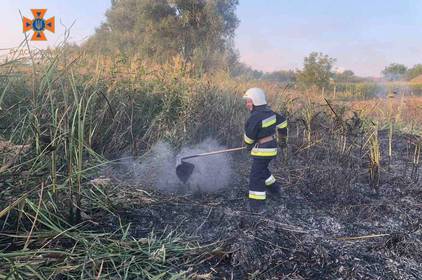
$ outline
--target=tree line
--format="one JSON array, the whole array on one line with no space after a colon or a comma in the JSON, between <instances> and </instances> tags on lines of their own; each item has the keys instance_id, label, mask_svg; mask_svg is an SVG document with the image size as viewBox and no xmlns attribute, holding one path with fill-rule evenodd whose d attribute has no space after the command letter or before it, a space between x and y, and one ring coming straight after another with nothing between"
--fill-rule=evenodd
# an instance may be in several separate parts
<instances>
[{"instance_id":1,"label":"tree line","mask_svg":"<svg viewBox=\"0 0 422 280\"><path fill-rule=\"evenodd\" d=\"M383 75L386 80L393 81L407 80L411 80L417 77L418 76L422 75L422 64L416 64L412 67L408 69L405 65L397 63L391 63L390 65L386 66L382 72Z\"/></svg>"},{"instance_id":2,"label":"tree line","mask_svg":"<svg viewBox=\"0 0 422 280\"><path fill-rule=\"evenodd\" d=\"M309 87L327 88L333 83L351 83L367 81L357 76L350 70L339 72L333 70L336 59L332 58L325 54L313 52L304 58L302 70L281 70L268 73L254 69L239 61L239 54L234 45L235 31L240 22L236 15L236 10L239 0L112 0L110 9L106 13L106 19L82 47L89 52L98 52L112 56L116 55L135 56L144 61L150 61L154 63L167 63L177 56L190 63L199 74L222 70L226 70L234 77L257 80L265 80L282 83L294 83L300 86ZM393 63L384 69L383 74L387 80L411 79L422 74L422 63L408 69L403 65Z\"/></svg>"}]
</instances>

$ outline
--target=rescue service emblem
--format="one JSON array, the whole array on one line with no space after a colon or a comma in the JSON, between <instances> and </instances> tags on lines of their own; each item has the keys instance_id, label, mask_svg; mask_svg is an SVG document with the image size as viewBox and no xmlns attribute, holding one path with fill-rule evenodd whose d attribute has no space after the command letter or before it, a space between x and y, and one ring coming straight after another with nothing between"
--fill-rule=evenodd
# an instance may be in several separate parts
<instances>
[{"instance_id":1,"label":"rescue service emblem","mask_svg":"<svg viewBox=\"0 0 422 280\"><path fill-rule=\"evenodd\" d=\"M34 32L31 39L33 41L46 41L47 39L44 33L46 29L47 30L53 33L55 32L55 18L54 16L48 19L44 19L44 15L45 15L48 9L30 9L35 19L31 19L24 17L22 18L23 28L23 32L27 32L32 30Z\"/></svg>"}]
</instances>

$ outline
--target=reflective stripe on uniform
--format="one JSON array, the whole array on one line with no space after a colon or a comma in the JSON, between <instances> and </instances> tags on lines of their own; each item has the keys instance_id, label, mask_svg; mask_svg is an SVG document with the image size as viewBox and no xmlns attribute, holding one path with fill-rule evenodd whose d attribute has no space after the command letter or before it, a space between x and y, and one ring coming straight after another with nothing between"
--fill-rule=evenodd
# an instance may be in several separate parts
<instances>
[{"instance_id":1,"label":"reflective stripe on uniform","mask_svg":"<svg viewBox=\"0 0 422 280\"><path fill-rule=\"evenodd\" d=\"M249 198L252 199L261 200L265 200L266 198L266 192L249 191Z\"/></svg>"},{"instance_id":2,"label":"reflective stripe on uniform","mask_svg":"<svg viewBox=\"0 0 422 280\"><path fill-rule=\"evenodd\" d=\"M270 126L276 123L276 115L273 115L263 120L262 121L262 127L265 128Z\"/></svg>"},{"instance_id":3,"label":"reflective stripe on uniform","mask_svg":"<svg viewBox=\"0 0 422 280\"><path fill-rule=\"evenodd\" d=\"M287 126L287 120L285 120L285 121L281 123L278 125L277 126L278 129L286 128Z\"/></svg>"},{"instance_id":4,"label":"reflective stripe on uniform","mask_svg":"<svg viewBox=\"0 0 422 280\"><path fill-rule=\"evenodd\" d=\"M253 144L255 141L247 136L248 135L244 134L244 140L246 144Z\"/></svg>"},{"instance_id":5,"label":"reflective stripe on uniform","mask_svg":"<svg viewBox=\"0 0 422 280\"><path fill-rule=\"evenodd\" d=\"M251 155L254 156L276 156L277 154L277 148L253 148L251 151Z\"/></svg>"},{"instance_id":6,"label":"reflective stripe on uniform","mask_svg":"<svg viewBox=\"0 0 422 280\"><path fill-rule=\"evenodd\" d=\"M265 185L268 186L274 184L276 180L274 176L272 175L265 180Z\"/></svg>"}]
</instances>

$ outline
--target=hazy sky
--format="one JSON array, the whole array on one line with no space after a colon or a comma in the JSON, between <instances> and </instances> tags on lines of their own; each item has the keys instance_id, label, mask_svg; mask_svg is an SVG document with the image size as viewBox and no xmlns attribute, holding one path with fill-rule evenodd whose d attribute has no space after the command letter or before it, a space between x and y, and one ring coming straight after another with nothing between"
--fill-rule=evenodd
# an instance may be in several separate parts
<instances>
[{"instance_id":1,"label":"hazy sky","mask_svg":"<svg viewBox=\"0 0 422 280\"><path fill-rule=\"evenodd\" d=\"M422 1L418 0L365 0L343 1L325 0L241 0L236 12L241 22L236 34L235 42L240 54L242 61L259 70L271 71L281 69L294 69L302 66L304 56L313 51L320 51L338 59L336 65L340 69L350 69L359 75L370 75L379 76L384 66L392 62L402 63L408 66L422 62ZM43 47L56 44L63 38L64 26L69 26L75 21L71 34L71 40L80 42L93 33L96 27L105 19L104 13L110 6L110 0L74 0L70 1L50 0L1 0L2 20L0 24L0 49L16 46L23 39L19 8L24 16L32 18L30 8L48 8L46 17L56 16L56 34L47 33L48 43L33 42L32 46Z\"/></svg>"}]
</instances>

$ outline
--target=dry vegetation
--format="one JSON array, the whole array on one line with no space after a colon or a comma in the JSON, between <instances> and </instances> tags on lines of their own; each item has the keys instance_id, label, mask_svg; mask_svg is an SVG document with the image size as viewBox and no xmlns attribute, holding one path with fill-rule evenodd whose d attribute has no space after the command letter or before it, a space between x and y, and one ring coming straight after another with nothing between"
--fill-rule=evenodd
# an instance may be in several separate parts
<instances>
[{"instance_id":1,"label":"dry vegetation","mask_svg":"<svg viewBox=\"0 0 422 280\"><path fill-rule=\"evenodd\" d=\"M402 129L407 129L420 132L420 124L422 120L422 97L414 96L403 96L399 95L392 98L378 98L362 101L353 101L349 103L352 110L361 112L366 117L379 120L387 125L391 118L391 120L399 125Z\"/></svg>"},{"instance_id":2,"label":"dry vegetation","mask_svg":"<svg viewBox=\"0 0 422 280\"><path fill-rule=\"evenodd\" d=\"M150 65L136 59L129 60L73 54L58 49L47 54L35 64L29 75L18 59L0 67L0 124L1 128L0 161L0 279L236 279L316 279L329 278L352 279L421 279L421 185L419 173L421 146L420 127L422 98L401 96L346 103L312 90L302 92L271 83L233 80L225 71L209 75L197 75L188 63L179 58L165 65ZM288 151L274 165L277 176L286 191L280 201L271 201L269 215L251 217L245 210L248 163L246 155L237 156L236 168L238 175L231 188L215 194L168 194L155 192L154 186L127 185L121 178L96 179L103 165L124 154L141 155L160 139L169 142L176 148L201 141L210 135L228 147L240 145L245 112L240 94L251 85L261 85L269 94L273 108L287 113L290 122Z\"/></svg>"}]
</instances>

